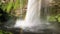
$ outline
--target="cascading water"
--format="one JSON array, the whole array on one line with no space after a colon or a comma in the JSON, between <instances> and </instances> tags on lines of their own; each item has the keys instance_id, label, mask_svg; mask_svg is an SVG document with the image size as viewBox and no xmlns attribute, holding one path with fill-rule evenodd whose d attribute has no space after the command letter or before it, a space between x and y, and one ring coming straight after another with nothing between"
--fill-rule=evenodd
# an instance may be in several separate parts
<instances>
[{"instance_id":1,"label":"cascading water","mask_svg":"<svg viewBox=\"0 0 60 34\"><path fill-rule=\"evenodd\" d=\"M41 14L41 0L28 0L28 4L26 16L25 20L20 20L20 19L16 21L15 27L22 28L22 29L28 31L26 30L33 32L39 32L39 29L46 29L47 27L47 23L43 23L45 22L40 20L42 19L40 18L41 16L40 12Z\"/></svg>"}]
</instances>

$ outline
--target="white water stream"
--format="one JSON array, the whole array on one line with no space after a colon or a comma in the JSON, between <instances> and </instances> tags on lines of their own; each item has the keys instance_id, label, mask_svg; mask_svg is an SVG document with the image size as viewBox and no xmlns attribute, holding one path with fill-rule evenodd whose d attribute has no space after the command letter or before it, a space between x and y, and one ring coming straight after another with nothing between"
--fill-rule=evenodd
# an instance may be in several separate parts
<instances>
[{"instance_id":1,"label":"white water stream","mask_svg":"<svg viewBox=\"0 0 60 34\"><path fill-rule=\"evenodd\" d=\"M39 29L46 29L47 27L47 23L43 23L40 18L41 14L40 16L41 8L41 0L28 0L28 4L26 16L25 20L20 20L19 18L16 22L15 27L21 28L27 30L34 32L32 31L37 32L38 32Z\"/></svg>"}]
</instances>

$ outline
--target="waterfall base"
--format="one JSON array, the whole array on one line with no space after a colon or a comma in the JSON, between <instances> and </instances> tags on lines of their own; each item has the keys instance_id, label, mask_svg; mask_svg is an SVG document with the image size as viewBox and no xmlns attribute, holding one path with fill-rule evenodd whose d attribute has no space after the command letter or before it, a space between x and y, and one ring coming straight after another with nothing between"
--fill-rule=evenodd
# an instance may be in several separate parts
<instances>
[{"instance_id":1,"label":"waterfall base","mask_svg":"<svg viewBox=\"0 0 60 34\"><path fill-rule=\"evenodd\" d=\"M47 24L43 23L39 24L33 23L28 23L23 20L17 20L15 26L13 27L18 28L22 28L23 31L28 32L37 32L35 33L39 32L37 33L44 32L46 32L42 30L44 30L48 31L45 29L47 29L51 30L51 28L49 29ZM52 31L53 30L54 30L53 28Z\"/></svg>"}]
</instances>

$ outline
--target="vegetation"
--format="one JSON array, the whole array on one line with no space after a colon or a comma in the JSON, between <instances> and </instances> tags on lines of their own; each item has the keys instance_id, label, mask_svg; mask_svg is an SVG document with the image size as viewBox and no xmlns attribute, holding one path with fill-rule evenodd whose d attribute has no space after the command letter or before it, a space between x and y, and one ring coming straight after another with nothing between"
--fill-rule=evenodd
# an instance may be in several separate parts
<instances>
[{"instance_id":1,"label":"vegetation","mask_svg":"<svg viewBox=\"0 0 60 34\"><path fill-rule=\"evenodd\" d=\"M2 8L3 11L5 11L5 12L10 13L10 12L13 12L16 11L19 8L22 9L25 6L26 3L26 0L8 0L8 1L7 0L6 1L2 2L2 0L0 0L0 8ZM6 2L7 1L7 2Z\"/></svg>"},{"instance_id":2,"label":"vegetation","mask_svg":"<svg viewBox=\"0 0 60 34\"><path fill-rule=\"evenodd\" d=\"M13 18L13 21L16 20L16 18L18 18L20 15L19 13L20 13L20 10L25 7L24 7L27 2L26 1L28 0L0 0L0 28L1 30L0 30L0 34L13 34L12 32L9 32L2 29L1 29L3 27L3 29L6 22ZM17 14L18 16L15 16ZM24 13L25 14L25 13ZM19 14L19 15L18 14ZM9 23L9 22L8 23Z\"/></svg>"},{"instance_id":3,"label":"vegetation","mask_svg":"<svg viewBox=\"0 0 60 34\"><path fill-rule=\"evenodd\" d=\"M49 21L52 22L59 22L60 24L60 1L58 0L53 0L50 7L50 14Z\"/></svg>"},{"instance_id":4,"label":"vegetation","mask_svg":"<svg viewBox=\"0 0 60 34\"><path fill-rule=\"evenodd\" d=\"M14 34L12 32L8 32L1 30L0 29L0 34Z\"/></svg>"}]
</instances>

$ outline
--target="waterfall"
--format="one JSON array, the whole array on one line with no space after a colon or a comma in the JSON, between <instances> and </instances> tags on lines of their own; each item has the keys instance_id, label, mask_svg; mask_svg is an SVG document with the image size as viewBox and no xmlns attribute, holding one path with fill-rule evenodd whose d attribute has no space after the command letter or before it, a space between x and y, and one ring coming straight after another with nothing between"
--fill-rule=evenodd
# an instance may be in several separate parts
<instances>
[{"instance_id":1,"label":"waterfall","mask_svg":"<svg viewBox=\"0 0 60 34\"><path fill-rule=\"evenodd\" d=\"M41 11L41 0L28 0L28 4L27 8L26 17L24 20L17 20L15 26L15 27L19 27L20 29L20 27L25 30L33 31L36 32L40 32L37 30L42 29L46 29L47 27L47 26L43 21L42 23L40 16L41 18L41 13L40 15Z\"/></svg>"},{"instance_id":2,"label":"waterfall","mask_svg":"<svg viewBox=\"0 0 60 34\"><path fill-rule=\"evenodd\" d=\"M26 18L25 18L25 22L30 24L30 26L38 25L37 24L40 23L40 9L41 8L39 2L40 0L30 0L28 1L29 3L28 3L28 7L27 7L28 9L27 9ZM38 22L38 23L37 22ZM37 24L36 23L37 23Z\"/></svg>"}]
</instances>

